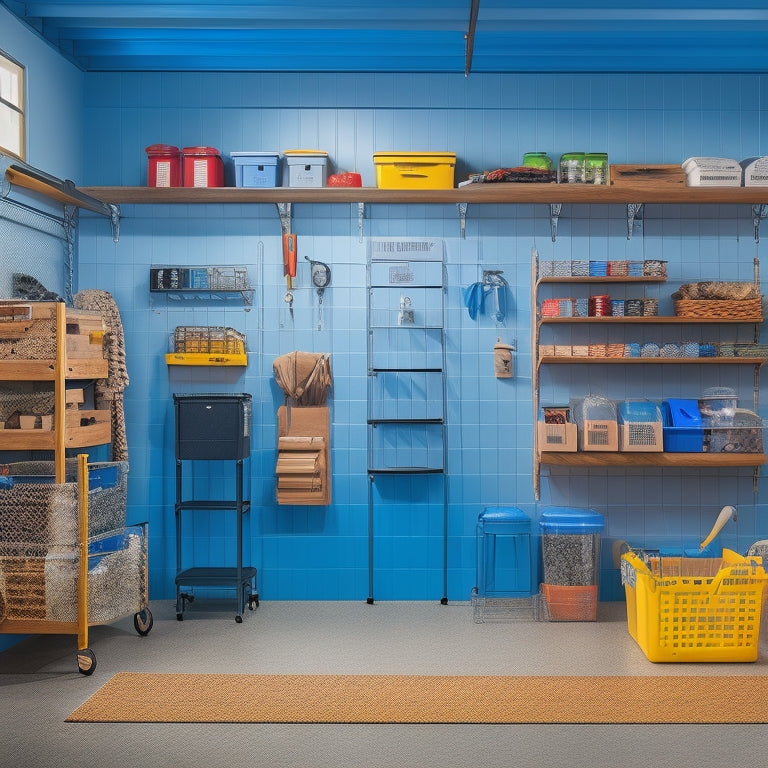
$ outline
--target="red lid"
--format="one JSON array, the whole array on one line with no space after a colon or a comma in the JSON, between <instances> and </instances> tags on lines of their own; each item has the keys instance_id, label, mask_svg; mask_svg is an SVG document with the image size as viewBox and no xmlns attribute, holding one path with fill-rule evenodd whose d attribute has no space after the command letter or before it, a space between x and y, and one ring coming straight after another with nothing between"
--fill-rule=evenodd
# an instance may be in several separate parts
<instances>
[{"instance_id":1,"label":"red lid","mask_svg":"<svg viewBox=\"0 0 768 768\"><path fill-rule=\"evenodd\" d=\"M164 144L153 144L145 148L146 153L151 156L154 155L176 155L180 154L180 150L175 146Z\"/></svg>"},{"instance_id":2,"label":"red lid","mask_svg":"<svg viewBox=\"0 0 768 768\"><path fill-rule=\"evenodd\" d=\"M215 147L201 146L197 146L195 147L187 147L182 150L183 155L196 156L219 156L219 152Z\"/></svg>"}]
</instances>

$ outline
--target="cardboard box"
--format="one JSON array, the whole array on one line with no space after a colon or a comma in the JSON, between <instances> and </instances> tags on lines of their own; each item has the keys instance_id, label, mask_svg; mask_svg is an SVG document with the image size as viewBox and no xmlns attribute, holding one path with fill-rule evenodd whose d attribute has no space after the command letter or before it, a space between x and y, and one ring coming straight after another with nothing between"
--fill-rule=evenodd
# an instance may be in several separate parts
<instances>
[{"instance_id":1,"label":"cardboard box","mask_svg":"<svg viewBox=\"0 0 768 768\"><path fill-rule=\"evenodd\" d=\"M584 420L582 430L580 436L580 449L584 451L618 451L618 425L616 421L604 420Z\"/></svg>"},{"instance_id":2,"label":"cardboard box","mask_svg":"<svg viewBox=\"0 0 768 768\"><path fill-rule=\"evenodd\" d=\"M577 423L569 422L562 424L552 424L539 421L537 424L537 441L539 452L551 451L568 452L577 452Z\"/></svg>"}]
</instances>

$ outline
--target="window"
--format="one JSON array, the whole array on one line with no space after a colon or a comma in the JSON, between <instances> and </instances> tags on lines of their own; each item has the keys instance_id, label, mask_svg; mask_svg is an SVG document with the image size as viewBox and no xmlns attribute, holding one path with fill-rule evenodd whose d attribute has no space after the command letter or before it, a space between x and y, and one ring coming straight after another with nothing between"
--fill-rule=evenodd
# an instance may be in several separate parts
<instances>
[{"instance_id":1,"label":"window","mask_svg":"<svg viewBox=\"0 0 768 768\"><path fill-rule=\"evenodd\" d=\"M24 160L25 155L24 136L25 132L24 117L24 68L19 64L0 52L0 150Z\"/></svg>"}]
</instances>

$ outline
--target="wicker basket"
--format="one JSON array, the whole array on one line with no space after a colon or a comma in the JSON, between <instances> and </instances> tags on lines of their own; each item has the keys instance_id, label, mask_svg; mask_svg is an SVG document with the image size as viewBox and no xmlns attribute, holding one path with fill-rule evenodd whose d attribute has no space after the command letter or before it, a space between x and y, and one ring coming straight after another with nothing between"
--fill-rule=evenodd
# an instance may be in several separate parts
<instances>
[{"instance_id":1,"label":"wicker basket","mask_svg":"<svg viewBox=\"0 0 768 768\"><path fill-rule=\"evenodd\" d=\"M762 298L733 300L685 299L675 299L674 304L675 316L703 319L712 319L729 318L762 321Z\"/></svg>"}]
</instances>

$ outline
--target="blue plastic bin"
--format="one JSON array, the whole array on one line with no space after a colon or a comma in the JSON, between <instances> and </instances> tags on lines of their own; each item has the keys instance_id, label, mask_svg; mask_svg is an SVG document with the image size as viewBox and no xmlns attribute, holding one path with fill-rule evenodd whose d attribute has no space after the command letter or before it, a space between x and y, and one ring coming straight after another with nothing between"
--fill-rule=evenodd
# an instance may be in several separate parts
<instances>
[{"instance_id":1,"label":"blue plastic bin","mask_svg":"<svg viewBox=\"0 0 768 768\"><path fill-rule=\"evenodd\" d=\"M477 595L482 598L529 598L533 591L531 546L531 520L522 510L512 507L487 508L479 515L477 525Z\"/></svg>"},{"instance_id":2,"label":"blue plastic bin","mask_svg":"<svg viewBox=\"0 0 768 768\"><path fill-rule=\"evenodd\" d=\"M702 419L697 399L667 399L662 404L663 430L663 446L665 452L702 452L704 432L702 428Z\"/></svg>"}]
</instances>

